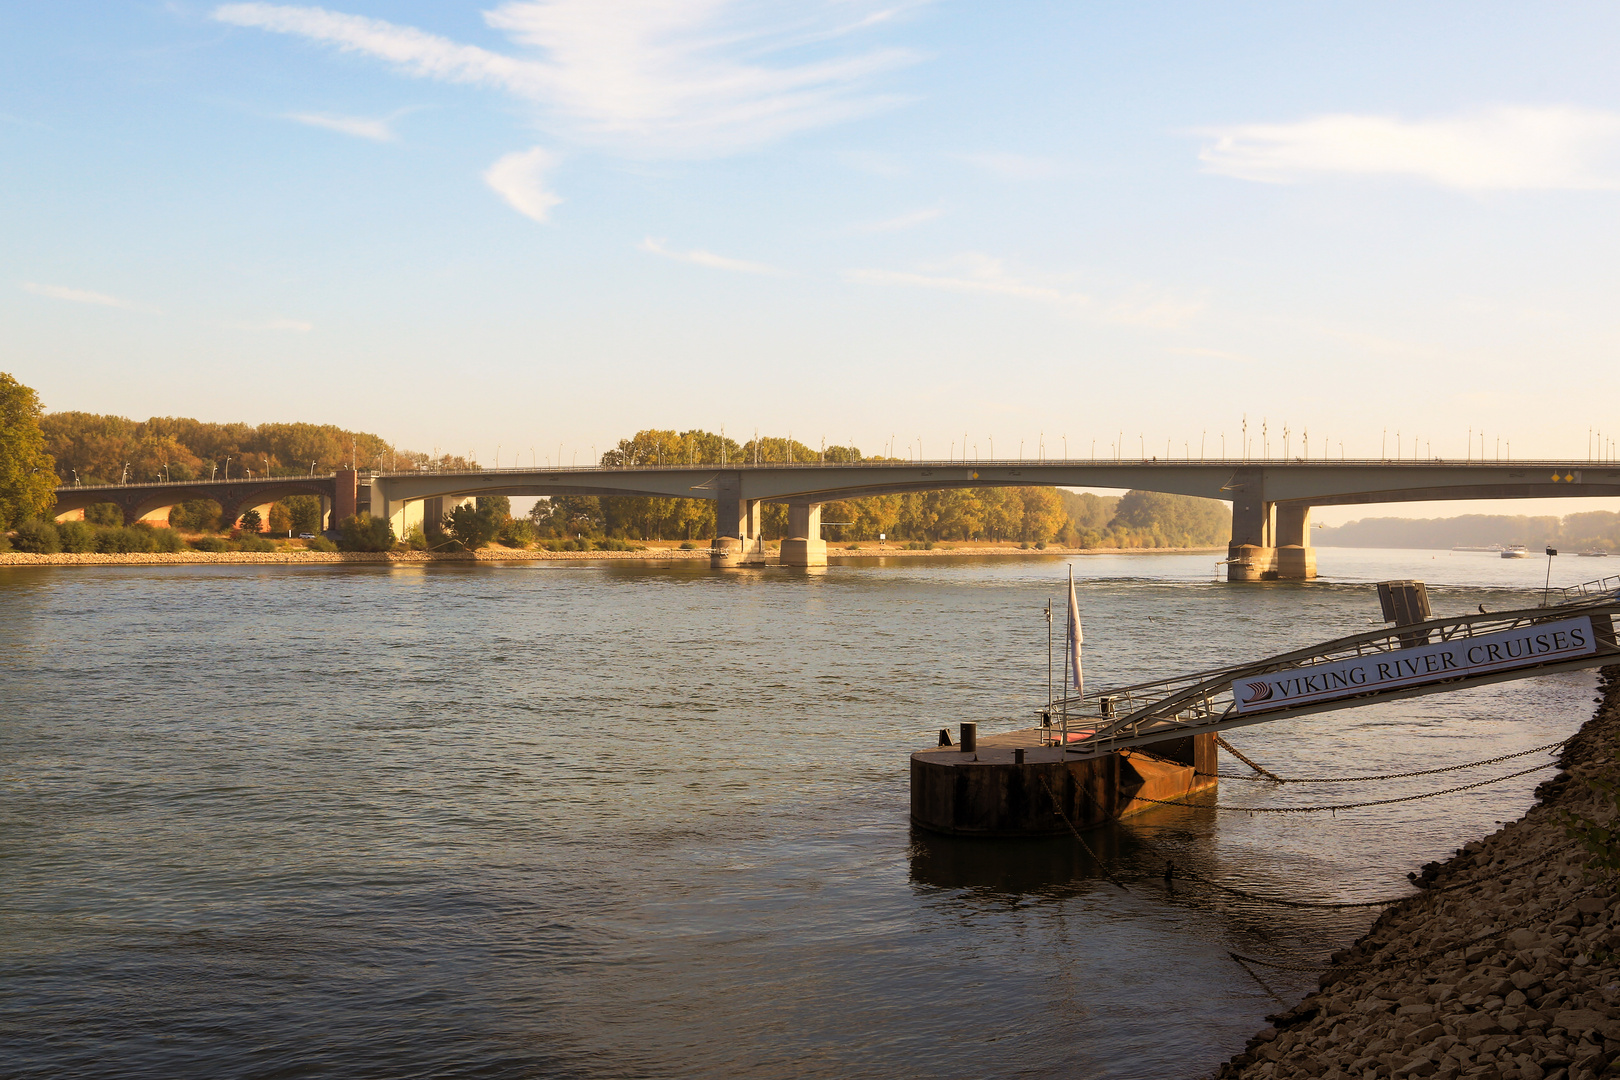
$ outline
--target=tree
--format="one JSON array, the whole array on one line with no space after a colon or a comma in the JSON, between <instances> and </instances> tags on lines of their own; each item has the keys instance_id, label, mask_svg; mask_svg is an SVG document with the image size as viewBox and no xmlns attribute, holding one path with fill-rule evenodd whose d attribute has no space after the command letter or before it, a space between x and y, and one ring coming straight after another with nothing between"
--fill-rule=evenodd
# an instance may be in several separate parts
<instances>
[{"instance_id":1,"label":"tree","mask_svg":"<svg viewBox=\"0 0 1620 1080\"><path fill-rule=\"evenodd\" d=\"M245 531L255 533L259 532L263 523L262 518L257 509L249 509L240 516L240 527Z\"/></svg>"},{"instance_id":2,"label":"tree","mask_svg":"<svg viewBox=\"0 0 1620 1080\"><path fill-rule=\"evenodd\" d=\"M462 505L454 508L446 517L447 532L463 547L470 551L475 551L494 540L504 522L510 516L498 513L494 506L472 506Z\"/></svg>"},{"instance_id":3,"label":"tree","mask_svg":"<svg viewBox=\"0 0 1620 1080\"><path fill-rule=\"evenodd\" d=\"M341 524L341 539L338 546L343 551L371 552L392 550L396 542L389 521L385 518L373 518L367 511L345 518Z\"/></svg>"},{"instance_id":4,"label":"tree","mask_svg":"<svg viewBox=\"0 0 1620 1080\"><path fill-rule=\"evenodd\" d=\"M5 373L0 373L0 531L49 511L55 504L55 463L47 451L40 424L43 409L35 391Z\"/></svg>"}]
</instances>

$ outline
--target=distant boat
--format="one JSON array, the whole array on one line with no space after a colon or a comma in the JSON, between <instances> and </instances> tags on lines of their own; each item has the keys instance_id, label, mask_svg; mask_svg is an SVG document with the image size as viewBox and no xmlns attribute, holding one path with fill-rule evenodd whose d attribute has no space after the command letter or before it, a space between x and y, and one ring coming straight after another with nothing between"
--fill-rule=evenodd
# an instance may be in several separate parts
<instances>
[{"instance_id":1,"label":"distant boat","mask_svg":"<svg viewBox=\"0 0 1620 1080\"><path fill-rule=\"evenodd\" d=\"M1468 546L1460 545L1454 547L1450 550L1464 552L1499 552L1501 549L1500 545L1478 546Z\"/></svg>"},{"instance_id":2,"label":"distant boat","mask_svg":"<svg viewBox=\"0 0 1620 1080\"><path fill-rule=\"evenodd\" d=\"M1607 557L1609 553L1605 551L1593 550L1583 551L1578 553L1580 557Z\"/></svg>"},{"instance_id":3,"label":"distant boat","mask_svg":"<svg viewBox=\"0 0 1620 1080\"><path fill-rule=\"evenodd\" d=\"M1500 557L1505 559L1516 558L1530 558L1531 554L1523 545L1515 545L1503 548L1500 552Z\"/></svg>"}]
</instances>

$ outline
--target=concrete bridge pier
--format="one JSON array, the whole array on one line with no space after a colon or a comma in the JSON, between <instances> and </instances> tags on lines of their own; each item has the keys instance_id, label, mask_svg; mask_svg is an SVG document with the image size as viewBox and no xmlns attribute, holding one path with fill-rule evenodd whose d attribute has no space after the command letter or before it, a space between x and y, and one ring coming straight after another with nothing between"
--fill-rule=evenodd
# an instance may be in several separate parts
<instances>
[{"instance_id":1,"label":"concrete bridge pier","mask_svg":"<svg viewBox=\"0 0 1620 1080\"><path fill-rule=\"evenodd\" d=\"M762 500L744 498L742 490L742 478L740 473L722 473L717 478L716 504L717 534L712 546L711 568L731 568L766 565L766 560L762 530Z\"/></svg>"},{"instance_id":2,"label":"concrete bridge pier","mask_svg":"<svg viewBox=\"0 0 1620 1080\"><path fill-rule=\"evenodd\" d=\"M1228 553L1228 582L1275 580L1279 575L1273 518L1274 504L1264 500L1263 473L1259 468L1240 468L1234 472L1225 489L1231 493L1233 521Z\"/></svg>"},{"instance_id":3,"label":"concrete bridge pier","mask_svg":"<svg viewBox=\"0 0 1620 1080\"><path fill-rule=\"evenodd\" d=\"M1296 502L1277 502L1275 506L1276 568L1278 578L1284 580L1309 580L1316 578L1316 559L1314 548L1310 546L1310 505Z\"/></svg>"},{"instance_id":4,"label":"concrete bridge pier","mask_svg":"<svg viewBox=\"0 0 1620 1080\"><path fill-rule=\"evenodd\" d=\"M793 501L788 503L789 521L787 535L782 541L779 565L807 567L827 565L827 545L821 535L821 520L822 504L805 501Z\"/></svg>"}]
</instances>

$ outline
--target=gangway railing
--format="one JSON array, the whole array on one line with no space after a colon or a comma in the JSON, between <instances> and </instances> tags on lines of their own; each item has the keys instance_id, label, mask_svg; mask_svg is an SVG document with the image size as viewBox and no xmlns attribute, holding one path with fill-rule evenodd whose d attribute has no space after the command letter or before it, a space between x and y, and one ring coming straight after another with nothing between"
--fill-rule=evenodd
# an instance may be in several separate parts
<instances>
[{"instance_id":1,"label":"gangway railing","mask_svg":"<svg viewBox=\"0 0 1620 1080\"><path fill-rule=\"evenodd\" d=\"M1551 589L1548 596L1552 604L1557 605L1567 604L1589 599L1620 599L1620 575L1604 577L1573 586Z\"/></svg>"},{"instance_id":2,"label":"gangway railing","mask_svg":"<svg viewBox=\"0 0 1620 1080\"><path fill-rule=\"evenodd\" d=\"M1620 663L1614 624L1620 599L1609 597L1554 606L1438 619L1352 635L1253 662L1060 699L1039 710L1041 721L1072 754L1088 756L1265 722L1569 670Z\"/></svg>"}]
</instances>

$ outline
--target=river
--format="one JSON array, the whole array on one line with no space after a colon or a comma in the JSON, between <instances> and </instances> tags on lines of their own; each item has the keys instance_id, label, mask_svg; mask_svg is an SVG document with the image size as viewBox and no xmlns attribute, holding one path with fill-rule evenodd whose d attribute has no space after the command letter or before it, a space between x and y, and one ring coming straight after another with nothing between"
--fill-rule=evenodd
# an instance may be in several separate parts
<instances>
[{"instance_id":1,"label":"river","mask_svg":"<svg viewBox=\"0 0 1620 1080\"><path fill-rule=\"evenodd\" d=\"M1296 899L1360 901L1403 893L1406 872L1523 813L1545 771L1441 798L1336 814L1276 815L1165 808L1089 834L1119 889L1070 838L997 843L936 837L909 828L907 755L965 719L991 731L1026 725L1047 691L1045 605L1074 563L1085 624L1087 679L1096 687L1215 666L1381 625L1372 581L1426 579L1437 615L1534 605L1546 565L1480 553L1321 550L1318 582L1217 585L1210 555L870 559L817 572L604 562L408 566L7 568L0 571L0 1071L11 1077L1197 1077L1235 1052L1278 1006L1315 986L1310 973L1238 967L1227 953L1310 962L1361 934L1372 911L1276 907L1161 878L1164 857L1247 890ZM1256 726L1231 735L1244 752L1286 776L1381 774L1471 761L1559 740L1587 718L1596 675L1586 671ZM1546 760L1536 756L1437 777L1311 787L1223 781L1218 801L1228 807L1368 801L1484 779ZM1554 584L1596 576L1603 560L1560 559Z\"/></svg>"}]
</instances>

